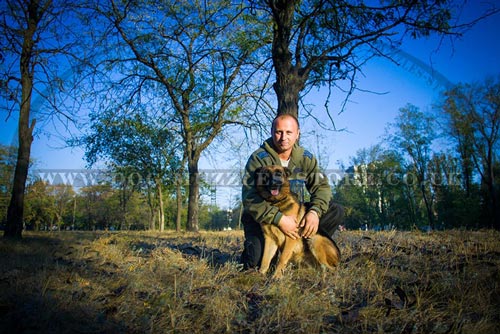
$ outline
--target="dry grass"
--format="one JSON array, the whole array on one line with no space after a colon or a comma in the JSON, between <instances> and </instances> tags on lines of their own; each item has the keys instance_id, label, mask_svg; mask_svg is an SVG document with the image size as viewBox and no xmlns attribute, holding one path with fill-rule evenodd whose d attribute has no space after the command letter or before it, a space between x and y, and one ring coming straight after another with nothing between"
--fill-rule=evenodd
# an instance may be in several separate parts
<instances>
[{"instance_id":1,"label":"dry grass","mask_svg":"<svg viewBox=\"0 0 500 334\"><path fill-rule=\"evenodd\" d=\"M464 232L454 231L428 233L410 232L341 232L337 239L343 254L342 264L337 271L322 275L307 268L289 269L281 281L273 282L255 272L240 272L237 263L243 242L242 231L227 232L203 232L198 234L109 232L95 233L87 232L25 233L23 241L15 243L0 239L0 329L12 333L339 333L500 333L500 233L495 231Z\"/></svg>"}]
</instances>

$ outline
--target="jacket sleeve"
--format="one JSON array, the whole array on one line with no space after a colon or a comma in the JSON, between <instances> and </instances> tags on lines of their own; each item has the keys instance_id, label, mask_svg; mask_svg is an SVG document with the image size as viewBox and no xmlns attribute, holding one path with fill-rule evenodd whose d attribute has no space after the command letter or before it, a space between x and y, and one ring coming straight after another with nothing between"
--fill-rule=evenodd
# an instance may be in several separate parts
<instances>
[{"instance_id":1,"label":"jacket sleeve","mask_svg":"<svg viewBox=\"0 0 500 334\"><path fill-rule=\"evenodd\" d=\"M254 153L249 159L246 165L243 178L242 193L242 199L244 212L250 215L256 222L260 223L273 224L278 225L282 215L278 208L265 201L257 192L255 186L255 170L259 167L270 165L273 164L269 157L260 158L259 155Z\"/></svg>"},{"instance_id":2,"label":"jacket sleeve","mask_svg":"<svg viewBox=\"0 0 500 334\"><path fill-rule=\"evenodd\" d=\"M306 183L307 190L310 194L310 210L316 211L320 217L325 213L326 213L329 207L329 204L332 198L332 191L326 175L320 171L316 158L309 153L309 156L305 156Z\"/></svg>"}]
</instances>

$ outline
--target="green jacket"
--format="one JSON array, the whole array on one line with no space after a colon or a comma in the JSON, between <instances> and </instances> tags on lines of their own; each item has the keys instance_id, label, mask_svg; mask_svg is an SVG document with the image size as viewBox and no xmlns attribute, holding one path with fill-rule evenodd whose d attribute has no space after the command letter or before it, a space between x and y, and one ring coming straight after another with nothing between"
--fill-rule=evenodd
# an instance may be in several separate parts
<instances>
[{"instance_id":1,"label":"green jacket","mask_svg":"<svg viewBox=\"0 0 500 334\"><path fill-rule=\"evenodd\" d=\"M254 172L259 167L271 165L281 165L281 162L272 144L272 138L268 138L250 157L246 165L243 179L242 196L244 213L249 214L255 221L265 223L277 225L282 217L282 213L274 206L263 200L254 187ZM295 144L293 148L288 167L292 172L290 180L304 185L310 195L310 205L309 210L313 210L317 212L320 217L328 210L329 204L332 197L332 192L327 178L319 169L316 158L308 151L297 144Z\"/></svg>"}]
</instances>

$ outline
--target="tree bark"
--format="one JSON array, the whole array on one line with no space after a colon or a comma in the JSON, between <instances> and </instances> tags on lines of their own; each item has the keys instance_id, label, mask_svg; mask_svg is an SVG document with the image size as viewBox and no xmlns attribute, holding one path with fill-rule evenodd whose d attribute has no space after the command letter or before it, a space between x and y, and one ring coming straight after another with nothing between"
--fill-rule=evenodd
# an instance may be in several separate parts
<instances>
[{"instance_id":1,"label":"tree bark","mask_svg":"<svg viewBox=\"0 0 500 334\"><path fill-rule=\"evenodd\" d=\"M176 181L176 200L177 206L176 227L176 231L179 232L181 231L181 223L182 203L182 194L181 190L182 178L182 172Z\"/></svg>"},{"instance_id":2,"label":"tree bark","mask_svg":"<svg viewBox=\"0 0 500 334\"><path fill-rule=\"evenodd\" d=\"M31 146L33 139L33 130L36 122L33 119L30 126L30 116L34 74L33 51L35 43L34 37L40 17L38 13L38 2L29 3L29 17L27 29L24 32L24 37L20 61L21 87L22 91L21 95L21 99L18 135L19 144L10 203L9 204L7 215L7 222L4 237L17 239L21 239L22 235L24 214L24 199L26 183L28 173L31 150Z\"/></svg>"},{"instance_id":3,"label":"tree bark","mask_svg":"<svg viewBox=\"0 0 500 334\"><path fill-rule=\"evenodd\" d=\"M165 216L163 198L163 194L161 180L157 178L157 187L159 203L159 228L160 232L164 232L165 222Z\"/></svg>"},{"instance_id":4,"label":"tree bark","mask_svg":"<svg viewBox=\"0 0 500 334\"><path fill-rule=\"evenodd\" d=\"M188 212L188 218L186 228L189 231L193 231L197 232L199 229L199 179L198 160L194 159L188 162L189 182L189 189Z\"/></svg>"},{"instance_id":5,"label":"tree bark","mask_svg":"<svg viewBox=\"0 0 500 334\"><path fill-rule=\"evenodd\" d=\"M290 50L291 34L296 1L280 0L275 1L269 1L275 22L273 34L272 55L273 62L276 74L276 81L273 86L277 96L278 104L277 115L286 114L290 114L298 118L298 111L299 95L305 86L305 82L307 78L306 73L301 67L300 59L295 59L295 66L292 62L292 54Z\"/></svg>"},{"instance_id":6,"label":"tree bark","mask_svg":"<svg viewBox=\"0 0 500 334\"><path fill-rule=\"evenodd\" d=\"M500 210L498 207L498 200L497 191L494 180L495 180L494 170L493 163L494 165L492 143L489 147L487 157L487 188L490 195L490 201L491 223L491 227L497 230L500 230Z\"/></svg>"},{"instance_id":7,"label":"tree bark","mask_svg":"<svg viewBox=\"0 0 500 334\"><path fill-rule=\"evenodd\" d=\"M29 120L29 107L30 103L26 102L25 107L21 107L21 117L19 123L19 141L18 156L14 176L12 192L7 214L7 222L4 237L17 239L21 239L22 235L24 214L24 207L25 189L29 166L31 146L32 140L33 140L32 133L35 122L34 120L30 126L27 125ZM24 120L28 118L28 122Z\"/></svg>"}]
</instances>

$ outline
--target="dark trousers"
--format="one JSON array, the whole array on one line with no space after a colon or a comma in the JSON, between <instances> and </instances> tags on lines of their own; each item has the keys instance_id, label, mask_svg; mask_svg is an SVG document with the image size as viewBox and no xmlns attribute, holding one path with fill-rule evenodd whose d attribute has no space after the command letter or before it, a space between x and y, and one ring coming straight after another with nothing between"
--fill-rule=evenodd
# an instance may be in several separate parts
<instances>
[{"instance_id":1,"label":"dark trousers","mask_svg":"<svg viewBox=\"0 0 500 334\"><path fill-rule=\"evenodd\" d=\"M260 264L262 257L264 246L264 238L262 230L258 222L256 222L249 214L243 214L241 219L243 224L245 237L244 248L241 259L244 269L257 268ZM331 201L328 211L320 218L318 233L328 237L333 240L333 235L344 218L344 210L342 206Z\"/></svg>"}]
</instances>

